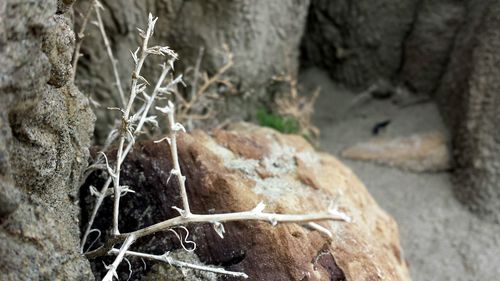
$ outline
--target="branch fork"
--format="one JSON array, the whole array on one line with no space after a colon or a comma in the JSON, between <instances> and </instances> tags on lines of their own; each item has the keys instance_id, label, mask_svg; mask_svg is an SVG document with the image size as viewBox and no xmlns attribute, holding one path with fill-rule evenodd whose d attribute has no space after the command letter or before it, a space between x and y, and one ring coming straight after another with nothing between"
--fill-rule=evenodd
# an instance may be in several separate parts
<instances>
[{"instance_id":1,"label":"branch fork","mask_svg":"<svg viewBox=\"0 0 500 281\"><path fill-rule=\"evenodd\" d=\"M176 177L182 203L181 207L171 206L179 212L179 216L127 233L120 233L118 224L120 207L120 197L134 190L120 182L120 177L122 170L122 164L135 143L135 139L141 132L146 123L158 126L156 116L148 114L150 110L154 105L155 101L164 94L170 94L173 88L178 84L183 84L181 74L175 78L167 79L168 74L173 70L173 63L179 56L167 46L157 46L149 47L148 43L154 32L154 27L157 19L149 13L148 20L148 25L146 30L139 29L139 35L142 39L142 44L136 51L131 53L135 66L132 72L128 101L122 98L124 108L119 108L121 115L120 128L113 130L108 139L118 141L116 160L113 166L108 162L108 158L104 152L99 153L105 163L108 178L100 190L90 186L91 194L96 197L96 202L82 240L81 250L82 252L88 238L89 233L93 232L92 225L98 210L106 196L113 195L113 208L111 236L107 239L103 245L94 250L84 253L89 259L105 255L116 255L113 263L107 267L108 271L103 280L110 281L117 277L117 268L127 256L142 258L164 262L182 268L189 268L237 277L248 278L246 274L241 272L228 271L222 268L195 264L179 261L169 256L169 251L159 256L130 250L131 246L139 238L163 231L170 231L179 239L185 251L195 251L196 243L188 239L189 233L186 226L190 224L207 223L212 224L217 234L223 239L225 231L223 223L231 221L265 221L274 226L279 223L303 223L314 229L331 236L331 232L325 227L314 223L318 221L350 221L349 217L343 213L333 210L326 212L311 214L277 214L264 212L265 204L261 202L249 211L214 214L195 214L191 212L188 195L186 189L186 178L182 173L179 161L177 142L178 133L186 132L185 126L175 120L176 106L169 100L165 107L154 107L167 116L169 132L168 136L156 142L167 140L169 145L169 152L173 167L167 181L172 177ZM146 91L150 84L141 74L141 70L148 55L168 56L168 61L162 65L162 72L149 96ZM104 39L109 55L116 73L115 65L108 40ZM142 94L144 104L136 111L137 98L138 94ZM183 229L187 233L184 237L174 229ZM102 25L97 5L96 7L98 21ZM106 39L106 34L101 27L101 35ZM191 243L192 247L188 248L184 245ZM121 84L117 77L117 85ZM121 244L120 248L116 248L117 244Z\"/></svg>"}]
</instances>

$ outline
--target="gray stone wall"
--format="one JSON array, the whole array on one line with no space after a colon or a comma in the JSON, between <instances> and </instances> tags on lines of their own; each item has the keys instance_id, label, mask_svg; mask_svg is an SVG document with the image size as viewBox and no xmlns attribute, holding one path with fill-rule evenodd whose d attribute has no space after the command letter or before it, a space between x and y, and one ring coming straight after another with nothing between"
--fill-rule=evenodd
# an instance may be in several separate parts
<instances>
[{"instance_id":1,"label":"gray stone wall","mask_svg":"<svg viewBox=\"0 0 500 281\"><path fill-rule=\"evenodd\" d=\"M70 16L64 12L69 10L67 1L6 0L0 4L0 100L0 274L2 280L93 280L88 261L79 254L79 209L77 203L79 181L82 170L86 167L94 120L94 116L89 107L88 101L69 79L71 72L71 59L74 42Z\"/></svg>"}]
</instances>

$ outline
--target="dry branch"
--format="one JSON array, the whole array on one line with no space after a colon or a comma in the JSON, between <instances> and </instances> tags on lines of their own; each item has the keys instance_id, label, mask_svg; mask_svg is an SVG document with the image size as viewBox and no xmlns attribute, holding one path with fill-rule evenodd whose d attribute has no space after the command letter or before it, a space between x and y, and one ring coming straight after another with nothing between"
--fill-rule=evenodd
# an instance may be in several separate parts
<instances>
[{"instance_id":1,"label":"dry branch","mask_svg":"<svg viewBox=\"0 0 500 281\"><path fill-rule=\"evenodd\" d=\"M172 231L181 241L181 245L187 250L182 243L190 243L196 246L196 242L187 240L188 232L183 240L173 228L184 228L187 232L186 225L200 223L207 223L212 224L219 235L223 238L223 223L231 221L266 221L274 225L278 223L309 223L310 227L331 236L331 232L324 227L318 225L312 222L325 220L342 221L349 221L349 217L342 213L335 210L313 214L279 214L263 212L265 207L263 203L258 204L254 209L248 211L216 214L195 214L191 213L188 196L186 190L186 177L182 175L177 148L177 136L181 131L185 132L184 125L175 121L176 107L170 99L165 107L155 107L167 116L169 131L168 137L161 140L168 140L170 149L169 153L172 160L173 168L170 175L177 178L178 186L182 200L182 208L171 206L179 212L179 216L127 233L120 233L118 225L120 210L120 197L133 190L120 184L120 175L122 171L122 164L135 143L135 139L140 133L146 123L156 124L156 116L150 116L149 112L155 101L163 94L170 94L178 84L182 82L182 76L172 79L168 79L168 75L173 68L173 63L177 58L177 54L167 47L159 46L149 47L148 43L152 36L157 19L150 14L146 31L139 29L139 34L142 39L142 46L132 53L135 64L132 77L129 95L125 108L111 108L121 112L120 128L110 135L116 135L118 144L114 166L108 162L107 156L102 151L101 156L105 161L105 166L97 162L94 167L98 169L105 168L109 178L98 192L95 188L90 191L98 197L82 241L81 251L85 245L97 212L105 197L111 194L110 186L113 182L113 209L111 234L100 247L84 254L89 258L94 258L107 255L116 255L114 262L107 267L108 271L103 280L110 281L117 276L116 270L126 255L139 257L166 262L179 267L186 267L239 277L247 277L246 273L228 271L224 269L178 261L173 259L166 254L159 256L129 250L135 240L158 232ZM141 70L149 54L168 56L168 64L162 66L163 70L156 83L152 93L148 95L146 91L150 83L141 74ZM202 85L194 91L194 95L188 100L181 102L186 114L190 114L196 100L203 96L211 85L223 81L222 76L232 65L232 55L230 55L225 65L212 77L205 76ZM142 99L136 98L140 93L143 97L144 103L137 111L135 104ZM121 244L120 249L116 248L116 244Z\"/></svg>"}]
</instances>

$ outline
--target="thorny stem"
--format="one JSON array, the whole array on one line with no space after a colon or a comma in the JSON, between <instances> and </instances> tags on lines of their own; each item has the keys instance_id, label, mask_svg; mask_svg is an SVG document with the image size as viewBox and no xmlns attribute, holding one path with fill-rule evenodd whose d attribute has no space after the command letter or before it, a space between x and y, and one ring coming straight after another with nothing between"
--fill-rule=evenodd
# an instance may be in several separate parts
<instances>
[{"instance_id":1,"label":"thorny stem","mask_svg":"<svg viewBox=\"0 0 500 281\"><path fill-rule=\"evenodd\" d=\"M160 91L160 87L167 76L171 69L170 67L163 66L163 70L158 80L154 90L150 97L149 97L145 106L138 124L134 131L134 135L139 134L145 122L147 115L155 100ZM88 238L90 231L98 211L107 193L107 190L111 183L112 177L110 176L105 183L99 192L91 215L81 242L80 250L83 254L84 247ZM132 148L134 143L130 142L127 146L123 152L120 162L123 162L129 152ZM167 87L167 89L171 87L173 83L170 83Z\"/></svg>"},{"instance_id":2,"label":"thorny stem","mask_svg":"<svg viewBox=\"0 0 500 281\"><path fill-rule=\"evenodd\" d=\"M350 218L346 214L336 211L332 211L327 213L307 214L286 214L264 213L258 210L258 207L252 210L240 212L217 214L192 214L188 216L178 216L150 226L145 228L128 233L124 233L110 238L106 244L97 249L85 254L88 258L93 258L107 254L114 244L124 241L130 235L139 238L172 228L177 226L198 223L220 223L224 222L245 220L266 221L272 224L283 223L294 223L318 221L330 220L337 221L345 221L349 222Z\"/></svg>"},{"instance_id":3,"label":"thorny stem","mask_svg":"<svg viewBox=\"0 0 500 281\"><path fill-rule=\"evenodd\" d=\"M174 226L195 223L212 222L210 223L219 222L223 222L243 220L257 220L269 222L273 224L280 223L321 221L326 220L348 221L349 219L344 213L339 213L298 214L294 215L288 214L280 214L256 212L253 210L250 211L218 214L192 214L186 217L180 216L161 222L133 232L122 234L125 235L135 235L138 237L146 236L159 231L165 230Z\"/></svg>"},{"instance_id":4,"label":"thorny stem","mask_svg":"<svg viewBox=\"0 0 500 281\"><path fill-rule=\"evenodd\" d=\"M162 84L169 72L170 72L171 68L166 66L167 65L163 65L163 70L159 78L151 96L147 100L145 108L148 110L144 110L139 121L136 131L136 132L133 133L139 132L137 129L141 129L144 124L146 121L149 110L152 106L160 90ZM170 83L167 87L167 89L172 86L171 85Z\"/></svg>"},{"instance_id":5,"label":"thorny stem","mask_svg":"<svg viewBox=\"0 0 500 281\"><path fill-rule=\"evenodd\" d=\"M142 127L148 118L147 114L157 94L161 92L168 92L169 88L181 81L181 77L171 81L166 88L161 88L161 84L168 74L169 68L163 66L163 71L156 85L151 98L144 93L147 100L145 105L131 117L131 113L137 94L145 90L142 84L138 84L139 79L150 85L140 74L145 59L149 53L163 55L167 52L174 59L178 56L167 47L152 47L148 49L148 42L153 33L154 26L157 19L149 15L147 32L140 30L140 34L143 39L142 46L132 55L135 62L135 67L133 71L129 98L125 110L122 110L122 120L115 166L113 170L106 162L109 177L99 194L95 207L82 243L83 248L98 209L107 193L109 186L113 181L114 193L113 218L112 234L106 241L104 245L85 254L89 258L113 254L117 256L112 264L108 268L104 281L112 281L113 277L117 277L116 269L123 260L125 255L133 255L158 260L162 260L174 265L242 277L247 277L245 273L232 272L221 269L192 264L172 259L166 255L160 256L127 251L136 239L159 232L170 230L174 227L183 227L188 224L197 223L211 223L215 225L225 222L240 220L254 220L267 221L274 225L280 222L291 222L308 223L325 220L350 221L349 217L343 213L335 211L331 211L327 213L307 214L298 214L294 215L288 214L263 213L264 206L262 203L250 211L218 214L191 214L185 183L186 178L182 175L179 162L176 138L179 130L185 131L183 126L175 121L174 117L175 107L169 100L167 107L158 109L167 114L170 129L169 138L168 137L173 166L171 173L177 177L184 210L179 210L180 215L171 219L128 233L120 234L118 227L119 206L121 193L123 188L120 184L121 165L134 143L134 136L139 133ZM137 115L141 115L133 134L131 129L137 120ZM113 247L118 243L123 243L119 250ZM317 229L322 227L312 224L311 226ZM98 10L98 1L94 9ZM127 145L124 150L125 143L128 139ZM217 74L224 73L224 69ZM229 65L233 62L230 59ZM207 84L212 80L208 79ZM136 55L140 51L139 57ZM172 66L173 60L169 64ZM327 233L327 229L322 229Z\"/></svg>"},{"instance_id":6,"label":"thorny stem","mask_svg":"<svg viewBox=\"0 0 500 281\"><path fill-rule=\"evenodd\" d=\"M100 9L102 9L102 5L96 0L94 3L97 20L98 25L109 59L111 62L112 67L115 80L116 86L118 90L122 105L125 105L125 96L123 91L120 77L117 66L117 61L114 56L111 47L109 40L107 36L101 16Z\"/></svg>"},{"instance_id":7,"label":"thorny stem","mask_svg":"<svg viewBox=\"0 0 500 281\"><path fill-rule=\"evenodd\" d=\"M106 192L112 181L112 180L111 176L109 176L106 182L101 189L99 194L97 197L94 208L93 207L92 213L88 222L87 225L84 235L83 235L80 247L80 252L83 253L86 242L90 233L90 232L98 211L103 201L106 196Z\"/></svg>"},{"instance_id":8,"label":"thorny stem","mask_svg":"<svg viewBox=\"0 0 500 281\"><path fill-rule=\"evenodd\" d=\"M119 184L120 167L125 158L134 145L133 141L129 142L124 151L123 149L125 138L125 132L122 132L120 139L120 144L117 153L116 168L115 166L114 175L110 175L110 176L100 191L94 207L85 232L82 239L81 250L82 253L97 213L107 193L107 190L113 179L115 196L113 219L113 233L118 235L118 223L119 197L117 198L116 194L120 195L121 191ZM150 16L148 26L147 33L141 35L143 38L143 43L141 51L141 59L138 59L132 77L132 87L129 101L127 108L122 117L122 129L126 128L132 106L133 103L137 94L137 81L139 77L142 66L147 55L147 47L148 41L153 32L154 24L155 21ZM165 89L161 89L161 85L166 78L172 67L167 67L163 64L163 70L159 78L152 94L147 100L146 104L142 109L142 113L139 122L134 131L133 136L134 136L140 133L145 122L150 109L152 106L157 96L161 91L166 92L175 84L179 82L178 79L171 82ZM173 62L171 59L170 66Z\"/></svg>"},{"instance_id":9,"label":"thorny stem","mask_svg":"<svg viewBox=\"0 0 500 281\"><path fill-rule=\"evenodd\" d=\"M204 52L204 48L202 47L200 47L197 59L195 65L193 76L193 81L192 85L190 98L192 98L195 96L198 82L199 74L200 67Z\"/></svg>"},{"instance_id":10,"label":"thorny stem","mask_svg":"<svg viewBox=\"0 0 500 281\"><path fill-rule=\"evenodd\" d=\"M133 104L137 95L137 85L143 64L148 54L147 52L149 39L153 32L154 25L155 19L152 24L148 24L147 33L142 35L143 41L140 51L140 57L132 74L132 79L129 100L122 117L122 130L119 142L116 165L113 176L114 190L113 222L112 234L116 235L119 234L118 224L119 210L121 191L121 187L119 183L120 177L121 165L125 155L123 149L127 134L126 130L128 130L128 124Z\"/></svg>"},{"instance_id":11,"label":"thorny stem","mask_svg":"<svg viewBox=\"0 0 500 281\"><path fill-rule=\"evenodd\" d=\"M184 268L188 268L210 272L227 275L235 277L239 277L248 278L248 275L242 272L229 271L222 268L189 263L177 260L169 256L168 257L168 253L161 255L156 255L148 254L132 251L126 251L124 255L148 259L158 261L164 262L177 267ZM115 255L119 253L118 249L114 248L108 252Z\"/></svg>"},{"instance_id":12,"label":"thorny stem","mask_svg":"<svg viewBox=\"0 0 500 281\"><path fill-rule=\"evenodd\" d=\"M108 267L108 271L104 278L103 277L102 281L112 281L114 277L118 278L117 275L116 270L122 261L124 257L126 252L130 247L136 239L134 235L129 235L119 250L117 254L117 256L112 264Z\"/></svg>"},{"instance_id":13,"label":"thorny stem","mask_svg":"<svg viewBox=\"0 0 500 281\"><path fill-rule=\"evenodd\" d=\"M179 128L176 128L176 123L174 117L175 112L175 108L173 104L170 104L169 109L167 112L168 119L170 130L169 139L170 153L172 158L173 168L172 173L177 177L179 184L180 193L182 200L184 212L183 215L188 218L191 214L190 208L185 185L186 178L182 174L178 158L177 144L176 139Z\"/></svg>"},{"instance_id":14,"label":"thorny stem","mask_svg":"<svg viewBox=\"0 0 500 281\"><path fill-rule=\"evenodd\" d=\"M81 55L80 53L80 49L85 35L84 34L88 21L97 1L98 0L94 0L89 6L83 18L82 25L81 25L79 30L76 34L76 42L73 56L72 67L73 71L72 73L71 82L75 80L77 65L78 65L78 61Z\"/></svg>"}]
</instances>

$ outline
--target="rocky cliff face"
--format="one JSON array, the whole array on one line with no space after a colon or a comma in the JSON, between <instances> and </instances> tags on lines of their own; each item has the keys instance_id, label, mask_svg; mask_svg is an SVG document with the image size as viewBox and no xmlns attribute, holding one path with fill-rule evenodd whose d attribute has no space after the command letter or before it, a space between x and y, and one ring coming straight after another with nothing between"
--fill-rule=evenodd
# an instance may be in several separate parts
<instances>
[{"instance_id":1,"label":"rocky cliff face","mask_svg":"<svg viewBox=\"0 0 500 281\"><path fill-rule=\"evenodd\" d=\"M362 184L351 171L330 155L316 152L302 137L280 134L275 131L246 124L234 124L227 130L217 130L208 134L201 131L181 135L179 142L179 154L187 185L191 208L194 213L220 213L253 209L260 202L266 203L266 211L282 213L302 213L319 212L329 208L330 203L335 202L340 210L352 218L352 222L320 222L322 226L327 228L334 234L330 239L319 232L297 224L280 224L274 227L266 222L233 222L224 224L225 232L223 240L218 236L211 225L197 225L189 227L191 238L198 244L194 255L184 254L178 240L169 232L141 239L134 247L143 251L158 253L169 251L184 259L198 260L203 263L222 266L229 270L243 271L251 277L247 280L399 280L409 280L408 270L399 245L399 234L394 220L378 206ZM122 177L124 182L137 192L123 197L120 227L123 231L131 231L179 215L170 206L179 206L180 200L176 182L168 179L171 166L168 144L147 142L136 145L124 164L125 172ZM145 267L141 261L132 259L133 277L142 280L159 280L169 276L170 280L216 280L214 276L205 276L191 272L185 278L167 265L149 264ZM104 206L98 216L96 227L103 230L109 227L110 208ZM97 274L102 274L104 269L100 260L95 260L92 265ZM103 179L95 175L86 183L98 186ZM124 268L122 275L125 279L129 272ZM217 280L237 280L221 277Z\"/></svg>"},{"instance_id":2,"label":"rocky cliff face","mask_svg":"<svg viewBox=\"0 0 500 281\"><path fill-rule=\"evenodd\" d=\"M360 1L338 0L331 1L327 0L312 0L307 22L307 26L304 38L302 42L302 60L305 65L314 65L321 66L327 69L334 79L354 88L365 88L380 79L389 79L398 72L404 62L404 56L403 43L411 30L418 4L416 0L393 1L389 0L377 1L364 0Z\"/></svg>"},{"instance_id":3,"label":"rocky cliff face","mask_svg":"<svg viewBox=\"0 0 500 281\"><path fill-rule=\"evenodd\" d=\"M466 6L467 13L456 39L445 74L436 93L440 105L454 135L454 146L456 159L455 186L458 197L472 209L483 217L500 222L500 134L497 126L500 120L500 26L500 3L496 1L484 1L480 3L469 1Z\"/></svg>"},{"instance_id":4,"label":"rocky cliff face","mask_svg":"<svg viewBox=\"0 0 500 281\"><path fill-rule=\"evenodd\" d=\"M86 166L94 119L87 100L69 79L71 72L71 62L74 40L70 17L67 12L71 1L39 1L9 0L0 4L0 112L0 200L1 204L0 231L0 274L3 280L92 280L93 276L87 261L78 253L79 237L78 225L79 211L76 194L81 172Z\"/></svg>"}]
</instances>

